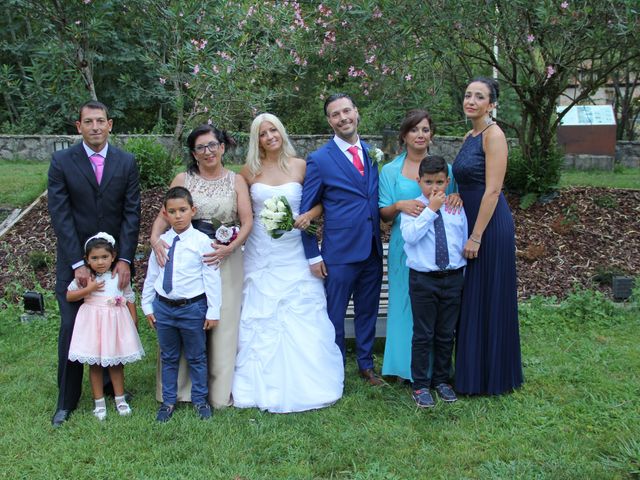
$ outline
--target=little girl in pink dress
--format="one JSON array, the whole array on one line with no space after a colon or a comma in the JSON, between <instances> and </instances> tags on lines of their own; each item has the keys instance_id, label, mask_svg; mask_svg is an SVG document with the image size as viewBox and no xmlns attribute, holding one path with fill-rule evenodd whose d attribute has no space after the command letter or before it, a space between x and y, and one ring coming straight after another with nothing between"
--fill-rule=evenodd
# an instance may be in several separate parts
<instances>
[{"instance_id":1,"label":"little girl in pink dress","mask_svg":"<svg viewBox=\"0 0 640 480\"><path fill-rule=\"evenodd\" d=\"M104 420L107 412L103 389L103 367L108 369L114 392L117 412L122 416L131 414L131 409L124 397L124 380L123 365L141 359L144 353L137 331L135 301L135 295L128 284L124 290L118 289L118 275L112 276L111 267L116 260L115 239L107 233L100 232L87 240L85 244L85 261L93 273L83 288L75 279L68 287L67 300L71 302L84 300L77 314L69 350L69 360L90 364L90 381L95 404L94 415L100 420Z\"/></svg>"}]
</instances>

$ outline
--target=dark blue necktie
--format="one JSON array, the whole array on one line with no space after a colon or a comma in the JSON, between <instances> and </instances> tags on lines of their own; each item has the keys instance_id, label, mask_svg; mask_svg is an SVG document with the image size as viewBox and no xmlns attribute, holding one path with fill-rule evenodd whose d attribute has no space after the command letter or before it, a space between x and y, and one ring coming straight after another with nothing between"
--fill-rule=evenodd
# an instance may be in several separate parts
<instances>
[{"instance_id":1,"label":"dark blue necktie","mask_svg":"<svg viewBox=\"0 0 640 480\"><path fill-rule=\"evenodd\" d=\"M168 294L170 293L173 287L172 286L173 267L174 261L174 254L177 242L181 239L176 235L170 248L168 254L167 262L165 264L163 283L163 290Z\"/></svg>"},{"instance_id":2,"label":"dark blue necktie","mask_svg":"<svg viewBox=\"0 0 640 480\"><path fill-rule=\"evenodd\" d=\"M443 219L439 210L436 212L437 216L434 222L435 238L435 262L439 269L442 270L446 269L449 263L449 258L446 234Z\"/></svg>"}]
</instances>

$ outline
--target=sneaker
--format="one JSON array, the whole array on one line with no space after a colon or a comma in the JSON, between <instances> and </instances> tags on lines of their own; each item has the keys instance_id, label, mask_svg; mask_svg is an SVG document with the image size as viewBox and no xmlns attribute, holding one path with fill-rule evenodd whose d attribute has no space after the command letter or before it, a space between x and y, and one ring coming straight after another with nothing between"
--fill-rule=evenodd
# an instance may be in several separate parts
<instances>
[{"instance_id":1,"label":"sneaker","mask_svg":"<svg viewBox=\"0 0 640 480\"><path fill-rule=\"evenodd\" d=\"M194 407L196 411L202 420L206 420L211 418L212 414L211 408L209 404L205 402L198 404L194 404Z\"/></svg>"},{"instance_id":2,"label":"sneaker","mask_svg":"<svg viewBox=\"0 0 640 480\"><path fill-rule=\"evenodd\" d=\"M451 385L444 383L436 385L435 389L437 393L441 400L448 403L452 403L457 401L457 397Z\"/></svg>"},{"instance_id":3,"label":"sneaker","mask_svg":"<svg viewBox=\"0 0 640 480\"><path fill-rule=\"evenodd\" d=\"M412 396L418 407L425 408L431 408L435 407L435 403L433 398L428 388L422 388L424 389L413 390Z\"/></svg>"},{"instance_id":4,"label":"sneaker","mask_svg":"<svg viewBox=\"0 0 640 480\"><path fill-rule=\"evenodd\" d=\"M122 402L116 405L116 409L119 415L122 416L126 416L131 415L132 411L130 407L126 401L122 401Z\"/></svg>"},{"instance_id":5,"label":"sneaker","mask_svg":"<svg viewBox=\"0 0 640 480\"><path fill-rule=\"evenodd\" d=\"M156 420L159 422L163 423L169 421L174 411L175 407L174 405L168 405L163 403L158 410Z\"/></svg>"},{"instance_id":6,"label":"sneaker","mask_svg":"<svg viewBox=\"0 0 640 480\"><path fill-rule=\"evenodd\" d=\"M107 413L106 407L97 407L93 410L93 414L98 420L102 421L106 419Z\"/></svg>"}]
</instances>

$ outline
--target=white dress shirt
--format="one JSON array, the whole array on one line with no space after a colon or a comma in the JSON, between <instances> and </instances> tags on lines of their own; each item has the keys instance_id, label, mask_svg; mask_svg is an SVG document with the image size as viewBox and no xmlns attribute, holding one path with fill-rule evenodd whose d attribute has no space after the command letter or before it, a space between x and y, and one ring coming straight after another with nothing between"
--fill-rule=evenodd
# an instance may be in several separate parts
<instances>
[{"instance_id":1,"label":"white dress shirt","mask_svg":"<svg viewBox=\"0 0 640 480\"><path fill-rule=\"evenodd\" d=\"M429 208L425 208L416 218L401 212L400 230L405 243L404 250L407 256L406 265L411 269L422 272L441 271L435 261L435 233L434 224L437 214ZM463 248L468 236L468 229L466 217L463 208L457 213L450 213L446 212L443 205L440 210L445 228L449 258L448 270L455 270L465 266L467 262L462 255ZM428 206L429 200L421 194L416 200Z\"/></svg>"},{"instance_id":2,"label":"white dress shirt","mask_svg":"<svg viewBox=\"0 0 640 480\"><path fill-rule=\"evenodd\" d=\"M176 244L173 258L172 289L170 293L165 292L163 288L164 268L159 266L154 253L151 253L141 298L142 310L146 316L154 312L152 304L157 294L172 300L189 299L205 293L208 307L205 319L212 320L220 320L221 292L221 279L218 269L203 262L203 254L213 252L210 237L190 226L188 229L178 235L172 228L159 237L171 246L174 237L179 236L180 240Z\"/></svg>"}]
</instances>

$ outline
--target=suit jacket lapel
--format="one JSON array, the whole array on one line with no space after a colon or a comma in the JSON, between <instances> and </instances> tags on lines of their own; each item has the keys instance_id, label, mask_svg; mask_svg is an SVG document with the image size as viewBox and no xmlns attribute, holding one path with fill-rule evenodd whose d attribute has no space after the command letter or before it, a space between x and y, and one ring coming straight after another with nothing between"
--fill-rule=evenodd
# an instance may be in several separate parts
<instances>
[{"instance_id":1,"label":"suit jacket lapel","mask_svg":"<svg viewBox=\"0 0 640 480\"><path fill-rule=\"evenodd\" d=\"M352 183L366 193L367 186L367 182L363 182L362 176L360 174L346 156L340 149L332 139L329 145L329 153L339 167L344 171L348 178L350 178ZM365 168L365 177L366 175L366 166Z\"/></svg>"},{"instance_id":2,"label":"suit jacket lapel","mask_svg":"<svg viewBox=\"0 0 640 480\"><path fill-rule=\"evenodd\" d=\"M375 177L373 168L377 170L378 167L377 164L372 163L371 159L368 153L369 149L369 145L361 141L361 143L363 150L363 160L365 167L365 172L366 182L367 188L371 188L374 182L373 180Z\"/></svg>"},{"instance_id":3,"label":"suit jacket lapel","mask_svg":"<svg viewBox=\"0 0 640 480\"><path fill-rule=\"evenodd\" d=\"M100 185L100 190L104 189L108 184L115 173L116 168L117 164L118 155L113 146L109 145L107 152L107 156L105 159L103 174Z\"/></svg>"},{"instance_id":4,"label":"suit jacket lapel","mask_svg":"<svg viewBox=\"0 0 640 480\"><path fill-rule=\"evenodd\" d=\"M87 156L82 143L80 143L77 148L73 151L72 158L78 172L79 172L84 176L94 189L98 189L98 185L93 168L89 159Z\"/></svg>"}]
</instances>

